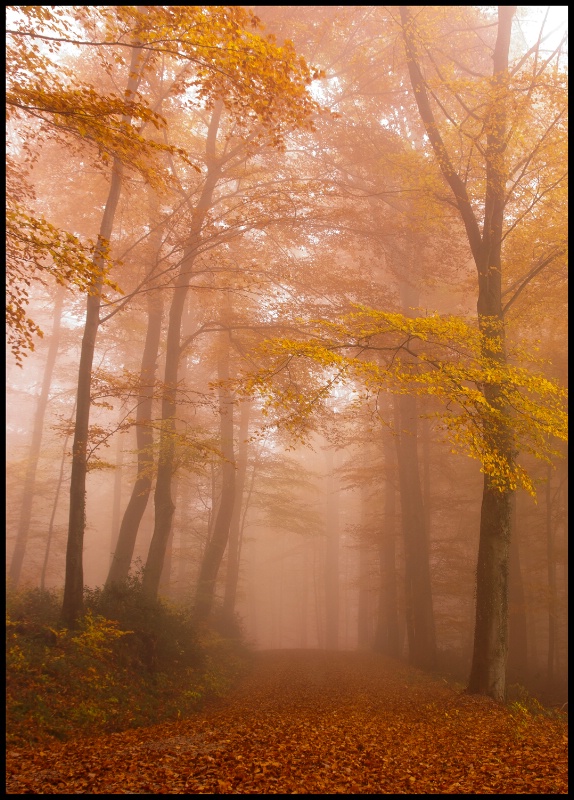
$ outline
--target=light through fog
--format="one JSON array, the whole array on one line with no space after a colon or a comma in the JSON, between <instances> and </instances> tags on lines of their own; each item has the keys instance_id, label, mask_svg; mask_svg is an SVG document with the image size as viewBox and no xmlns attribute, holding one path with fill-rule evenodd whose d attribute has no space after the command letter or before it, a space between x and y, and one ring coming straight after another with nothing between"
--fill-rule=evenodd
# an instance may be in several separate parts
<instances>
[{"instance_id":1,"label":"light through fog","mask_svg":"<svg viewBox=\"0 0 574 800\"><path fill-rule=\"evenodd\" d=\"M566 399L567 43L554 55L567 27L567 6L519 7L507 38L508 7L255 7L271 38L239 16L241 7L45 7L9 8L7 195L8 202L7 559L10 586L54 590L69 630L84 609L82 589L140 587L144 596L172 604L225 637L242 637L257 650L374 651L427 670L444 669L464 682L487 662L498 675L492 685L520 685L563 704L567 677ZM509 653L501 667L481 626L493 607L502 610L491 623ZM477 558L494 541L492 565ZM547 38L535 49L544 15ZM50 45L76 36L83 44Z\"/></svg>"}]
</instances>

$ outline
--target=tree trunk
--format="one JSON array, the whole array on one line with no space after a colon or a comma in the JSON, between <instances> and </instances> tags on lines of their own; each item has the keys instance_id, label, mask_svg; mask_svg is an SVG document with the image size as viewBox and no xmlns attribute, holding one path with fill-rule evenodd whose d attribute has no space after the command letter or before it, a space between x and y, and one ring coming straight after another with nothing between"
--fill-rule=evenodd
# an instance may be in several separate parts
<instances>
[{"instance_id":1,"label":"tree trunk","mask_svg":"<svg viewBox=\"0 0 574 800\"><path fill-rule=\"evenodd\" d=\"M207 543L199 573L194 606L194 616L197 622L205 622L209 617L213 604L217 576L229 537L230 525L234 507L236 486L236 469L233 438L234 434L234 398L225 385L220 385L218 389L220 420L221 451L223 456L221 497L212 535ZM225 331L220 334L222 339L218 359L218 381L229 381L229 368L230 346L228 333Z\"/></svg>"},{"instance_id":2,"label":"tree trunk","mask_svg":"<svg viewBox=\"0 0 574 800\"><path fill-rule=\"evenodd\" d=\"M185 303L192 275L192 269L201 241L201 231L204 219L211 205L214 190L220 175L220 166L215 158L215 145L223 104L218 101L215 105L208 130L206 148L208 159L208 171L201 195L192 217L190 234L184 250L181 264L175 283L172 302L170 307L166 349L164 388L162 399L162 418L156 486L154 495L155 509L154 530L143 575L143 589L151 597L157 597L162 569L175 506L172 497L171 485L174 469L175 446L178 368L180 359L182 322Z\"/></svg>"},{"instance_id":3,"label":"tree trunk","mask_svg":"<svg viewBox=\"0 0 574 800\"><path fill-rule=\"evenodd\" d=\"M122 433L118 431L116 439L116 456L114 474L114 483L112 505L111 523L110 526L111 530L110 549L110 565L116 548L118 538L120 525L122 485L124 457Z\"/></svg>"},{"instance_id":4,"label":"tree trunk","mask_svg":"<svg viewBox=\"0 0 574 800\"><path fill-rule=\"evenodd\" d=\"M247 440L250 414L252 403L251 399L241 403L240 412L240 417L235 498L233 512L230 525L225 592L223 604L223 611L224 623L231 634L235 632L234 616L239 574L242 524L242 508L247 467L248 444Z\"/></svg>"},{"instance_id":5,"label":"tree trunk","mask_svg":"<svg viewBox=\"0 0 574 800\"><path fill-rule=\"evenodd\" d=\"M397 571L396 558L396 493L394 483L395 461L391 456L392 450L391 436L387 436L388 442L384 442L385 462L385 470L382 517L378 540L379 572L379 599L377 625L374 644L374 650L385 654L393 658L399 658L400 650Z\"/></svg>"},{"instance_id":6,"label":"tree trunk","mask_svg":"<svg viewBox=\"0 0 574 800\"><path fill-rule=\"evenodd\" d=\"M506 671L508 648L508 586L512 488L495 486L489 476L485 475L481 513L480 534L477 574L477 592L474 649L468 691L487 695L504 702L506 695ZM501 364L506 363L504 318L502 308L502 239L505 189L507 177L504 159L506 123L506 98L503 92L508 76L508 58L512 20L516 7L499 7L498 33L493 58L493 96L486 155L486 173L487 181L482 241L474 254L478 272L479 290L477 308L480 329L485 339L483 355ZM502 421L498 422L487 417L484 422L486 438L494 451L499 453L511 464L515 456L512 452L510 426L504 422L504 416L508 411L500 397L500 388L496 385L484 388L485 398L494 409L502 412Z\"/></svg>"},{"instance_id":7,"label":"tree trunk","mask_svg":"<svg viewBox=\"0 0 574 800\"><path fill-rule=\"evenodd\" d=\"M67 456L67 451L70 434L67 434L64 440L61 457L59 474L54 497L47 535L46 545L41 573L40 588L44 591L46 584L46 578L53 537L54 527L54 523L63 481L64 470ZM75 404L71 414L70 424L75 414Z\"/></svg>"},{"instance_id":8,"label":"tree trunk","mask_svg":"<svg viewBox=\"0 0 574 800\"><path fill-rule=\"evenodd\" d=\"M124 583L128 577L140 524L146 509L153 481L154 459L153 453L154 441L152 425L154 388L163 312L163 300L160 290L147 292L147 329L140 370L138 406L136 412L137 474L129 501L124 512L115 549L106 583L106 588ZM154 246L154 258L157 262L161 245L161 229L157 228Z\"/></svg>"},{"instance_id":9,"label":"tree trunk","mask_svg":"<svg viewBox=\"0 0 574 800\"><path fill-rule=\"evenodd\" d=\"M61 620L64 625L74 627L83 607L83 546L85 527L85 517L86 485L92 367L99 324L99 316L105 264L104 255L112 235L114 219L120 196L123 176L123 164L118 157L114 157L109 193L104 211L93 262L97 276L94 280L92 289L87 299L86 317L81 349L77 388L76 417L72 453L72 468L70 484L70 504L64 592ZM139 47L133 47L126 91L126 97L135 97L139 85L143 52ZM125 115L121 118L126 124L130 124L131 117Z\"/></svg>"},{"instance_id":10,"label":"tree trunk","mask_svg":"<svg viewBox=\"0 0 574 800\"><path fill-rule=\"evenodd\" d=\"M339 633L339 553L340 545L338 487L334 472L334 462L333 451L329 448L325 451L327 472L326 489L326 535L325 558L325 649L334 650L338 649Z\"/></svg>"},{"instance_id":11,"label":"tree trunk","mask_svg":"<svg viewBox=\"0 0 574 800\"><path fill-rule=\"evenodd\" d=\"M15 546L12 556L8 579L12 588L16 588L19 583L28 540L34 496L37 470L40 454L44 422L55 363L57 356L65 291L64 287L59 287L56 297L52 330L40 395L38 399L28 460L24 483L22 502Z\"/></svg>"},{"instance_id":12,"label":"tree trunk","mask_svg":"<svg viewBox=\"0 0 574 800\"><path fill-rule=\"evenodd\" d=\"M372 616L371 605L370 557L370 551L364 542L359 542L359 561L358 588L357 617L357 641L359 650L368 650L371 643L371 620Z\"/></svg>"},{"instance_id":13,"label":"tree trunk","mask_svg":"<svg viewBox=\"0 0 574 800\"><path fill-rule=\"evenodd\" d=\"M504 365L506 361L504 321L502 307L502 241L505 195L508 171L505 161L507 114L508 63L512 23L516 6L499 6L498 11L498 29L493 55L492 93L486 129L485 173L486 180L482 234L464 182L458 174L436 122L419 62L415 37L415 24L407 7L400 7L400 12L410 79L421 118L445 181L449 185L465 228L478 275L478 293L477 310L480 329L484 337L483 356ZM483 489L477 574L476 611L473 657L467 692L484 694L502 702L506 694L506 667L508 647L508 588L511 490L506 482L500 487L485 473ZM509 425L504 422L505 408L496 385L484 387L484 395L488 405L501 415L484 416L483 433L487 446L510 464L513 460Z\"/></svg>"},{"instance_id":14,"label":"tree trunk","mask_svg":"<svg viewBox=\"0 0 574 800\"><path fill-rule=\"evenodd\" d=\"M506 692L506 668L508 645L508 583L510 524L510 504L508 495L492 485L485 475L481 519L477 574L476 614L473 659L467 692L488 695L498 700L504 700Z\"/></svg>"},{"instance_id":15,"label":"tree trunk","mask_svg":"<svg viewBox=\"0 0 574 800\"><path fill-rule=\"evenodd\" d=\"M418 464L417 441L417 400L415 396L404 395L396 399L398 414L398 434L395 440L398 460L402 527L405 557L405 602L410 661L413 665L432 670L436 664L436 644L430 571L428 538L425 526L426 515L424 510Z\"/></svg>"},{"instance_id":16,"label":"tree trunk","mask_svg":"<svg viewBox=\"0 0 574 800\"><path fill-rule=\"evenodd\" d=\"M511 517L512 535L510 544L509 567L509 634L508 673L510 680L524 685L528 672L528 643L526 609L524 589L520 559L520 548L518 534L518 524L517 501L515 496L512 502L512 512Z\"/></svg>"},{"instance_id":17,"label":"tree trunk","mask_svg":"<svg viewBox=\"0 0 574 800\"><path fill-rule=\"evenodd\" d=\"M548 687L552 688L555 677L557 641L557 612L558 608L554 532L552 514L552 504L551 485L552 467L548 465L546 488L546 531L547 553L548 599L548 643L547 666L547 679Z\"/></svg>"}]
</instances>

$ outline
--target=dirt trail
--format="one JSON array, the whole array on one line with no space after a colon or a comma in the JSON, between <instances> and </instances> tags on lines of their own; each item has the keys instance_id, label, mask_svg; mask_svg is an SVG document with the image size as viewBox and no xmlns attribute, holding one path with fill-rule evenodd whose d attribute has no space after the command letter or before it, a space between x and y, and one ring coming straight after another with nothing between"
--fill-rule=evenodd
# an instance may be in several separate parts
<instances>
[{"instance_id":1,"label":"dirt trail","mask_svg":"<svg viewBox=\"0 0 574 800\"><path fill-rule=\"evenodd\" d=\"M383 793L479 793L567 793L567 725L544 717L518 716L486 699L460 695L444 682L376 655L311 651L275 651L258 654L253 671L229 698L185 720L41 749L11 749L7 755L7 793L110 794Z\"/></svg>"}]
</instances>

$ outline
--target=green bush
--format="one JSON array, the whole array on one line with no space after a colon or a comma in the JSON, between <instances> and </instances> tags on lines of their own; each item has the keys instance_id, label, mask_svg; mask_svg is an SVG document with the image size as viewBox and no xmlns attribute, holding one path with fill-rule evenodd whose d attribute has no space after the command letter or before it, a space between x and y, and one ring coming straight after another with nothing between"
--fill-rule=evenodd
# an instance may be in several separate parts
<instances>
[{"instance_id":1,"label":"green bush","mask_svg":"<svg viewBox=\"0 0 574 800\"><path fill-rule=\"evenodd\" d=\"M140 578L135 576L120 586L86 591L85 605L94 613L117 621L122 630L131 632L120 644L119 650L136 667L144 667L150 672L172 671L184 667L200 668L202 656L196 631L189 612L184 609L167 605L164 601L147 598L143 591Z\"/></svg>"},{"instance_id":2,"label":"green bush","mask_svg":"<svg viewBox=\"0 0 574 800\"><path fill-rule=\"evenodd\" d=\"M196 631L188 611L144 599L139 581L133 580L119 591L91 590L86 593L85 612L74 631L59 628L60 599L54 594L33 590L10 594L7 603L6 648L7 672L7 742L15 744L112 732L182 717L198 709L207 699L224 694L247 668L246 648L238 640L231 641L209 630Z\"/></svg>"}]
</instances>

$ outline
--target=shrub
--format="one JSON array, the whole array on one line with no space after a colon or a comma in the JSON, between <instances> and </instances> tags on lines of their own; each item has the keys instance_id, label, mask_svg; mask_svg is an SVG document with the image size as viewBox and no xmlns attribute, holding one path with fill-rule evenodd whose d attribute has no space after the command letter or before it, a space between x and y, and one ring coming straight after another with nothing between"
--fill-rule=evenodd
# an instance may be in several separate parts
<instances>
[{"instance_id":1,"label":"shrub","mask_svg":"<svg viewBox=\"0 0 574 800\"><path fill-rule=\"evenodd\" d=\"M189 612L184 609L168 605L164 601L149 598L143 593L140 577L130 578L124 585L86 591L85 605L94 613L116 621L124 631L130 632L118 649L133 667L144 667L150 672L172 671L182 667L200 667L202 657L196 630Z\"/></svg>"},{"instance_id":2,"label":"shrub","mask_svg":"<svg viewBox=\"0 0 574 800\"><path fill-rule=\"evenodd\" d=\"M138 580L131 580L123 589L110 592L100 589L86 591L86 610L75 631L58 628L60 601L56 594L31 590L10 594L7 603L6 648L7 672L7 742L14 744L112 732L182 717L198 709L207 699L224 694L247 668L246 649L238 640L231 641L209 630L197 633L187 610L145 599Z\"/></svg>"}]
</instances>

